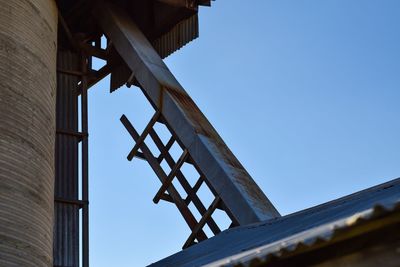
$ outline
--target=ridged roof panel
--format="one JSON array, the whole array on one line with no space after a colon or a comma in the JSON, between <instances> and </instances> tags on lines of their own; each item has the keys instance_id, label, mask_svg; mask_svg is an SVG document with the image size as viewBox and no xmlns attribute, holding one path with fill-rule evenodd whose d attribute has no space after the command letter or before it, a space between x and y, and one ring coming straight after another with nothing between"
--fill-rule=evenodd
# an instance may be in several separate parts
<instances>
[{"instance_id":1,"label":"ridged roof panel","mask_svg":"<svg viewBox=\"0 0 400 267\"><path fill-rule=\"evenodd\" d=\"M307 246L317 245L321 242L328 242L339 233L351 229L361 222L367 220L372 220L382 215L389 215L400 211L400 178L353 194L309 209L261 223L231 229L224 232L215 237L166 258L150 266L201 266L209 264L208 267L221 266L250 266L254 260L267 262L270 257L279 257Z\"/></svg>"}]
</instances>

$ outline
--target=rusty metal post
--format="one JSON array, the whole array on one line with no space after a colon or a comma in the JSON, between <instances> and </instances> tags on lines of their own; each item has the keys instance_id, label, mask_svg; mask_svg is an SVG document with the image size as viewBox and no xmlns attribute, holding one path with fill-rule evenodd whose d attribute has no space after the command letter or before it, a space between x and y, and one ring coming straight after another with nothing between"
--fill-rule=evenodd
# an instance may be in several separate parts
<instances>
[{"instance_id":1,"label":"rusty metal post","mask_svg":"<svg viewBox=\"0 0 400 267\"><path fill-rule=\"evenodd\" d=\"M88 158L88 135L84 135L82 142L82 200L84 204L82 211L82 257L83 257L82 261L83 267L89 267L89 208L88 203L89 199ZM83 74L81 80L82 91L81 96L81 130L84 134L88 132L88 96L87 92L88 88L88 80L87 76L88 72L88 59L83 53L82 58L82 70L81 70Z\"/></svg>"},{"instance_id":2,"label":"rusty metal post","mask_svg":"<svg viewBox=\"0 0 400 267\"><path fill-rule=\"evenodd\" d=\"M79 211L81 207L79 200L79 169L78 156L79 146L82 136L78 131L78 92L77 88L80 77L74 73L62 71L59 69L67 70L80 71L80 54L65 48L59 47L57 62L57 93L56 116L56 123L57 129L56 133L55 178L55 209L54 232L54 266L79 266Z\"/></svg>"}]
</instances>

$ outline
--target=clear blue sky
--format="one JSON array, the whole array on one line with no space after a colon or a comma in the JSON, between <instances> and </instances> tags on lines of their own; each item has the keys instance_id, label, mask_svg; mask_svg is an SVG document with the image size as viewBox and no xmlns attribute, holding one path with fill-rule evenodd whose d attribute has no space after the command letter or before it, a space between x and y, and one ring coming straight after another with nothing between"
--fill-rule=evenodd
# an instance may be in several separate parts
<instances>
[{"instance_id":1,"label":"clear blue sky","mask_svg":"<svg viewBox=\"0 0 400 267\"><path fill-rule=\"evenodd\" d=\"M251 1L219 0L210 8L202 8L200 12L200 38L169 57L166 63L221 135L231 149L282 214L287 214L340 197L400 176L400 15L400 1L396 0L255 0ZM143 266L179 251L190 231L174 205L167 203L153 204L152 198L161 185L145 161L127 162L126 157L134 143L119 121L120 115L125 114L141 132L153 112L138 88L123 88L109 95L108 81L104 81L90 91L90 152L91 264L97 267L111 267Z\"/></svg>"}]
</instances>

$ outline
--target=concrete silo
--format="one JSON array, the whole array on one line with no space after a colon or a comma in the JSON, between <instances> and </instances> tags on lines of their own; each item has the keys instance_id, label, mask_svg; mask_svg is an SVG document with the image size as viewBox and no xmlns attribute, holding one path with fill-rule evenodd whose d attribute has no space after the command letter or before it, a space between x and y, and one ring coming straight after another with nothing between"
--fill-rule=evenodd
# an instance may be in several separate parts
<instances>
[{"instance_id":1,"label":"concrete silo","mask_svg":"<svg viewBox=\"0 0 400 267\"><path fill-rule=\"evenodd\" d=\"M51 0L34 0L18 1L0 0L0 145L0 266L52 266L54 174L55 109L56 73L57 29L57 10L55 2Z\"/></svg>"}]
</instances>

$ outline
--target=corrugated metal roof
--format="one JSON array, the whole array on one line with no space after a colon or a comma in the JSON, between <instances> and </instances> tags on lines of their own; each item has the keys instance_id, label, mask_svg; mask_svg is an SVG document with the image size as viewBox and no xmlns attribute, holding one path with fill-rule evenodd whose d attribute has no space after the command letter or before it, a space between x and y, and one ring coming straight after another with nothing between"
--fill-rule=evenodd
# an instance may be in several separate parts
<instances>
[{"instance_id":1,"label":"corrugated metal roof","mask_svg":"<svg viewBox=\"0 0 400 267\"><path fill-rule=\"evenodd\" d=\"M152 42L154 48L162 58L166 58L170 55L198 37L199 33L198 14L196 13L190 17L181 21L175 25L167 32ZM129 69L123 62L122 64L115 68L111 73L110 90L112 92L125 85L131 73Z\"/></svg>"},{"instance_id":2,"label":"corrugated metal roof","mask_svg":"<svg viewBox=\"0 0 400 267\"><path fill-rule=\"evenodd\" d=\"M179 21L175 21L171 27L166 30L154 40L150 40L154 48L162 59L167 57L192 41L199 37L199 26L198 15L197 11L192 14L187 15ZM126 84L127 80L131 74L128 67L123 63L122 63L112 71L111 76L110 88L110 92L114 91ZM202 1L205 3L198 3L202 5L207 5L206 1Z\"/></svg>"},{"instance_id":3,"label":"corrugated metal roof","mask_svg":"<svg viewBox=\"0 0 400 267\"><path fill-rule=\"evenodd\" d=\"M268 261L271 257L279 257L303 248L317 245L323 242L328 242L337 235L356 226L363 221L370 220L386 214L396 213L400 212L400 178L395 180L370 188L330 202L286 216L260 223L236 228L223 232L217 236L151 265L156 266L234 266L240 264L248 267L254 260Z\"/></svg>"},{"instance_id":4,"label":"corrugated metal roof","mask_svg":"<svg viewBox=\"0 0 400 267\"><path fill-rule=\"evenodd\" d=\"M211 267L222 266L226 267L231 266L251 266L254 264L267 263L274 259L300 251L306 250L326 243L330 243L333 239L352 231L359 225L367 221L370 221L379 218L383 215L391 214L394 212L400 212L400 202L383 205L379 204L370 209L357 213L352 216L329 223L323 225L294 235L287 238L240 253L217 261L206 265L206 267Z\"/></svg>"},{"instance_id":5,"label":"corrugated metal roof","mask_svg":"<svg viewBox=\"0 0 400 267\"><path fill-rule=\"evenodd\" d=\"M163 59L174 52L178 50L191 41L197 38L199 35L198 14L195 14L187 19L183 20L174 26L171 30L154 41L153 45L155 49Z\"/></svg>"}]
</instances>

